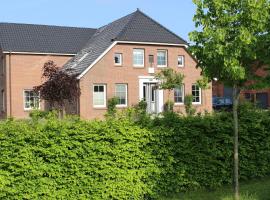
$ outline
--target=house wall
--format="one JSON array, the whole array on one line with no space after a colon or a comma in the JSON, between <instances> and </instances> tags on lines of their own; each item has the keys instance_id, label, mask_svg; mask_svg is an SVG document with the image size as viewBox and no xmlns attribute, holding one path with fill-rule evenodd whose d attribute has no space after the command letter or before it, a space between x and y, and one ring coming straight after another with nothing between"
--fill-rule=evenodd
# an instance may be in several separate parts
<instances>
[{"instance_id":1,"label":"house wall","mask_svg":"<svg viewBox=\"0 0 270 200\"><path fill-rule=\"evenodd\" d=\"M5 76L5 57L1 50L0 52L0 119L2 119L6 117L6 108L5 104L6 94L5 89L6 91Z\"/></svg>"},{"instance_id":2,"label":"house wall","mask_svg":"<svg viewBox=\"0 0 270 200\"><path fill-rule=\"evenodd\" d=\"M185 85L185 94L191 94L191 85L200 79L200 70L196 68L196 63L194 60L183 47L161 46L142 45L118 44L111 49L104 57L81 78L80 83L81 92L80 105L80 113L81 117L87 119L98 118L102 118L106 112L106 108L93 108L93 84L102 83L107 85L107 99L114 97L116 83L124 83L128 84L128 106L136 105L139 101L139 76L149 76L148 69L150 65L148 58L149 55L154 55L154 64L155 72L159 72L161 68L157 68L157 50L161 49L164 50L168 50L168 66L185 75L184 83ZM198 112L204 112L205 110L212 111L212 89L202 90L202 105L194 105L197 109ZM145 49L145 68L139 68L133 67L133 48L141 48ZM123 57L123 62L122 66L114 66L114 53L122 53ZM181 68L177 66L177 59L178 55L185 55L185 67ZM178 112L184 112L184 105L174 106L174 110ZM168 101L168 95L167 91L164 91L164 102ZM173 93L171 96L171 100L173 100Z\"/></svg>"},{"instance_id":3,"label":"house wall","mask_svg":"<svg viewBox=\"0 0 270 200\"><path fill-rule=\"evenodd\" d=\"M5 81L4 86L5 84L6 104L6 109L4 114L9 117L22 118L27 118L29 115L29 111L24 110L24 106L23 91L26 89L31 89L35 86L42 84L42 69L46 61L53 60L58 66L62 66L72 57L70 56L44 55L38 55L16 54L5 54L4 56L5 60L5 64L6 68L4 77ZM44 102L41 102L41 109L44 109Z\"/></svg>"}]
</instances>

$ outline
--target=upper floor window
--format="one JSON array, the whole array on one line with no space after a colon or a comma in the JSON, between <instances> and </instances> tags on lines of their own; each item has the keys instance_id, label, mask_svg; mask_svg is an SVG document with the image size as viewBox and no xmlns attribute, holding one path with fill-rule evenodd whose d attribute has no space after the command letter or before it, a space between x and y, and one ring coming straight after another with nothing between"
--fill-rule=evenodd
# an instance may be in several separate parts
<instances>
[{"instance_id":1,"label":"upper floor window","mask_svg":"<svg viewBox=\"0 0 270 200\"><path fill-rule=\"evenodd\" d=\"M133 66L138 67L144 67L144 49L134 49L133 52Z\"/></svg>"},{"instance_id":2,"label":"upper floor window","mask_svg":"<svg viewBox=\"0 0 270 200\"><path fill-rule=\"evenodd\" d=\"M201 89L197 84L193 84L192 86L192 90L193 102L195 104L201 104Z\"/></svg>"},{"instance_id":3,"label":"upper floor window","mask_svg":"<svg viewBox=\"0 0 270 200\"><path fill-rule=\"evenodd\" d=\"M183 86L179 88L175 88L174 91L174 101L176 104L180 104L184 103L184 85L181 85Z\"/></svg>"},{"instance_id":4,"label":"upper floor window","mask_svg":"<svg viewBox=\"0 0 270 200\"><path fill-rule=\"evenodd\" d=\"M115 95L118 99L118 103L117 106L127 106L127 84L116 84L115 91Z\"/></svg>"},{"instance_id":5,"label":"upper floor window","mask_svg":"<svg viewBox=\"0 0 270 200\"><path fill-rule=\"evenodd\" d=\"M167 67L167 50L158 50L157 57L157 63L158 67Z\"/></svg>"},{"instance_id":6,"label":"upper floor window","mask_svg":"<svg viewBox=\"0 0 270 200\"><path fill-rule=\"evenodd\" d=\"M37 93L32 90L24 90L24 108L25 110L38 109L40 108L40 97L39 93Z\"/></svg>"},{"instance_id":7,"label":"upper floor window","mask_svg":"<svg viewBox=\"0 0 270 200\"><path fill-rule=\"evenodd\" d=\"M96 107L106 107L106 85L104 84L95 84L93 87L93 106Z\"/></svg>"},{"instance_id":8,"label":"upper floor window","mask_svg":"<svg viewBox=\"0 0 270 200\"><path fill-rule=\"evenodd\" d=\"M183 55L179 55L181 56L178 56L178 66L180 67L184 67L185 63L185 57Z\"/></svg>"},{"instance_id":9,"label":"upper floor window","mask_svg":"<svg viewBox=\"0 0 270 200\"><path fill-rule=\"evenodd\" d=\"M114 56L114 64L120 66L122 65L122 54L120 53L115 53Z\"/></svg>"}]
</instances>

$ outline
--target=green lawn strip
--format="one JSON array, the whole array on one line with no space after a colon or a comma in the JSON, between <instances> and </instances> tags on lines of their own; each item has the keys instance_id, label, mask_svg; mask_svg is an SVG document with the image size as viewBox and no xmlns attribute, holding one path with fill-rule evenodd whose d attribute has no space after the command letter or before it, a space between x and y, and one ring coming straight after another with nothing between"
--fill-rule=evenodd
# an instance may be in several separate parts
<instances>
[{"instance_id":1,"label":"green lawn strip","mask_svg":"<svg viewBox=\"0 0 270 200\"><path fill-rule=\"evenodd\" d=\"M192 192L182 193L176 195L172 195L171 197L160 198L163 200L233 200L233 192L232 187L228 186L224 186L223 188L218 189L214 191L210 191L204 190ZM270 200L270 178L266 178L268 179L256 180L252 181L243 183L239 186L241 186L240 191L241 189L241 200Z\"/></svg>"}]
</instances>

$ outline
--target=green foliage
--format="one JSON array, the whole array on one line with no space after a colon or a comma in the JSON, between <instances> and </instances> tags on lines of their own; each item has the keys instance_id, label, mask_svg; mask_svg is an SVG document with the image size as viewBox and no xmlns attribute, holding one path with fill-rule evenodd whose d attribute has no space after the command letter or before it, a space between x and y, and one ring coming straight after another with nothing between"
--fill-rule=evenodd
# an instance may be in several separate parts
<instances>
[{"instance_id":1,"label":"green foliage","mask_svg":"<svg viewBox=\"0 0 270 200\"><path fill-rule=\"evenodd\" d=\"M58 120L55 113L49 113L45 116L35 113L36 119L23 121L9 120L0 123L0 199L122 199L156 199L161 195L200 188L215 188L231 182L233 152L231 148L232 142L232 126L231 113L220 113L213 115L184 117L172 112L166 112L163 117L159 117L152 119L148 116L134 123L131 114L137 109L131 109L113 118L108 118L104 121L85 121L72 117L62 120ZM245 105L240 108L240 157L241 179L245 180L256 177L263 177L270 174L270 112L257 110L250 106ZM141 103L141 113L146 104Z\"/></svg>"},{"instance_id":2,"label":"green foliage","mask_svg":"<svg viewBox=\"0 0 270 200\"><path fill-rule=\"evenodd\" d=\"M116 109L116 105L118 104L119 100L119 98L117 97L112 97L114 98L110 98L108 101L108 108L107 115L109 116L113 116L115 115L117 110Z\"/></svg>"},{"instance_id":3,"label":"green foliage","mask_svg":"<svg viewBox=\"0 0 270 200\"><path fill-rule=\"evenodd\" d=\"M0 128L0 147L1 151L0 172L0 199L93 199L143 199L145 195L152 195L152 185L154 185L151 177L155 175L157 171L152 156L148 151L148 146L151 136L151 132L145 129L140 128L129 121L124 119L86 122L77 119L59 120L51 116L46 122L33 124L28 121L10 121L2 122Z\"/></svg>"},{"instance_id":4,"label":"green foliage","mask_svg":"<svg viewBox=\"0 0 270 200\"><path fill-rule=\"evenodd\" d=\"M262 70L263 63L269 63L269 40L270 36L269 31L269 12L269 0L242 0L240 3L239 0L230 0L226 1L222 0L193 0L197 8L194 20L197 30L190 33L190 39L195 43L190 49L195 55L198 60L198 64L202 69L204 74L211 78L215 78L231 86L236 85L242 87L247 80L253 80L256 76L254 72L260 67Z\"/></svg>"},{"instance_id":5,"label":"green foliage","mask_svg":"<svg viewBox=\"0 0 270 200\"><path fill-rule=\"evenodd\" d=\"M196 109L194 108L192 104L193 100L193 95L186 95L184 99L185 111L187 115L188 116L192 116L196 113Z\"/></svg>"},{"instance_id":6,"label":"green foliage","mask_svg":"<svg viewBox=\"0 0 270 200\"><path fill-rule=\"evenodd\" d=\"M166 113L163 118L157 118L149 125L149 129L155 133L155 139L151 148L153 149L158 161L158 165L161 170L160 179L159 185L157 190L165 195L185 190L193 190L197 188L215 188L225 184L232 184L233 149L231 147L233 143L232 136L233 129L231 113L219 113L213 116L209 115L204 116L184 117L178 115L174 113ZM261 111L243 107L240 113L240 120L241 124L240 129L240 179L245 180L257 177L263 177L269 175L270 171L269 165L270 161L270 112Z\"/></svg>"},{"instance_id":7,"label":"green foliage","mask_svg":"<svg viewBox=\"0 0 270 200\"><path fill-rule=\"evenodd\" d=\"M180 73L178 73L174 70L171 68L165 68L167 69L162 69L156 76L157 79L161 81L160 85L158 86L162 89L169 90L175 89L173 88L181 87L183 83L184 75Z\"/></svg>"},{"instance_id":8,"label":"green foliage","mask_svg":"<svg viewBox=\"0 0 270 200\"><path fill-rule=\"evenodd\" d=\"M174 102L169 100L170 101L167 101L164 105L164 111L167 112L173 112Z\"/></svg>"}]
</instances>

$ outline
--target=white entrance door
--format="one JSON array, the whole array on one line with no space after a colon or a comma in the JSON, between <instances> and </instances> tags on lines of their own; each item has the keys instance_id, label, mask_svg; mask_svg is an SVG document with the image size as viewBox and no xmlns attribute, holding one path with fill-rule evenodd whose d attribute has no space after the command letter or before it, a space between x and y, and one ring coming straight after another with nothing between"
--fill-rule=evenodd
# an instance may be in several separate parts
<instances>
[{"instance_id":1,"label":"white entrance door","mask_svg":"<svg viewBox=\"0 0 270 200\"><path fill-rule=\"evenodd\" d=\"M152 76L139 76L139 99L142 100L146 101L147 105L147 112L150 113L159 113L163 111L163 90L158 89L158 80L154 79L156 78Z\"/></svg>"},{"instance_id":2,"label":"white entrance door","mask_svg":"<svg viewBox=\"0 0 270 200\"><path fill-rule=\"evenodd\" d=\"M158 90L157 83L144 83L143 86L143 99L146 101L147 105L147 112L150 113L158 113L158 95L157 88Z\"/></svg>"}]
</instances>

